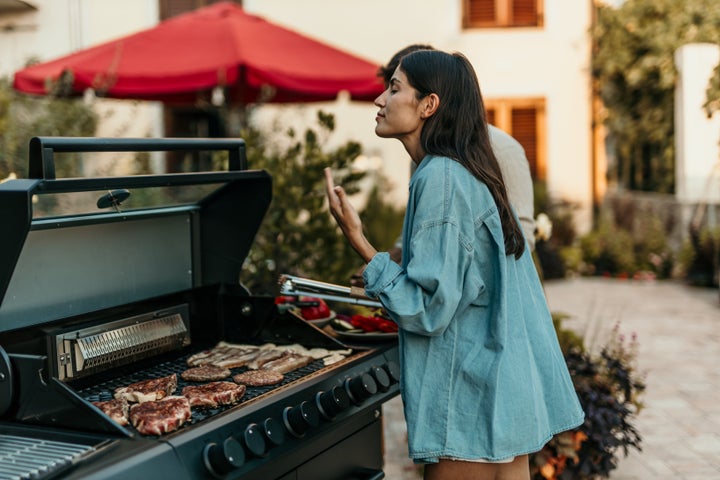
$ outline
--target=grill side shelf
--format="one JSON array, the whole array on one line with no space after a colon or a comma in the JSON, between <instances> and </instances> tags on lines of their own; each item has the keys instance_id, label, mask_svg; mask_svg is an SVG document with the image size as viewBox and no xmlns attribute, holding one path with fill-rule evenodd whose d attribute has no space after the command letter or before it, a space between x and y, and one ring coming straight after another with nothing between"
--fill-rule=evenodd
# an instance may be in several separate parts
<instances>
[{"instance_id":1,"label":"grill side shelf","mask_svg":"<svg viewBox=\"0 0 720 480\"><path fill-rule=\"evenodd\" d=\"M134 436L131 432L113 421L94 406L87 402L70 388L55 378L47 376L47 357L43 356L19 354L9 354L10 360L17 374L17 382L18 392L7 417L24 423L52 427L62 427L77 431L96 432L130 437Z\"/></svg>"}]
</instances>

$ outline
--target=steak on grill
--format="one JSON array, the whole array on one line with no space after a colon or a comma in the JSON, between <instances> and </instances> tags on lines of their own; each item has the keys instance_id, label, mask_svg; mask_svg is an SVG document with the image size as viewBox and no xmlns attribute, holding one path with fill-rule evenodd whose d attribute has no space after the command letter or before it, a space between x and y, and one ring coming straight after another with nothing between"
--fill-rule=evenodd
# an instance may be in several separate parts
<instances>
[{"instance_id":1,"label":"steak on grill","mask_svg":"<svg viewBox=\"0 0 720 480\"><path fill-rule=\"evenodd\" d=\"M196 367L190 368L181 373L182 378L187 381L192 381L201 382L222 380L230 376L231 372L229 369L212 365L204 365Z\"/></svg>"},{"instance_id":2,"label":"steak on grill","mask_svg":"<svg viewBox=\"0 0 720 480\"><path fill-rule=\"evenodd\" d=\"M307 365L314 360L311 356L290 352L286 352L279 358L271 361L264 364L262 368L264 370L272 370L284 374Z\"/></svg>"},{"instance_id":3,"label":"steak on grill","mask_svg":"<svg viewBox=\"0 0 720 480\"><path fill-rule=\"evenodd\" d=\"M177 387L177 375L173 373L169 376L141 381L131 384L125 387L120 387L114 390L114 398L117 399L125 398L128 402L135 402L140 403L159 400L173 393Z\"/></svg>"},{"instance_id":4,"label":"steak on grill","mask_svg":"<svg viewBox=\"0 0 720 480\"><path fill-rule=\"evenodd\" d=\"M191 414L190 405L186 397L180 396L169 396L157 401L150 401L133 405L130 409L129 418L131 423L141 434L150 435L161 435L176 430L190 418Z\"/></svg>"},{"instance_id":5,"label":"steak on grill","mask_svg":"<svg viewBox=\"0 0 720 480\"><path fill-rule=\"evenodd\" d=\"M246 390L247 386L225 381L213 382L201 385L192 385L184 387L182 391L182 395L187 398L191 407L199 407L214 408L220 405L230 405L239 402Z\"/></svg>"},{"instance_id":6,"label":"steak on grill","mask_svg":"<svg viewBox=\"0 0 720 480\"><path fill-rule=\"evenodd\" d=\"M248 362L247 367L250 369L256 370L263 367L268 362L279 358L285 354L286 350L281 349L277 348L267 348L259 352L252 360L253 361Z\"/></svg>"},{"instance_id":7,"label":"steak on grill","mask_svg":"<svg viewBox=\"0 0 720 480\"><path fill-rule=\"evenodd\" d=\"M259 352L259 347L247 345L237 345L220 342L214 348L195 354L188 358L187 362L189 366L212 365L227 368L234 368L244 366L256 356Z\"/></svg>"},{"instance_id":8,"label":"steak on grill","mask_svg":"<svg viewBox=\"0 0 720 480\"><path fill-rule=\"evenodd\" d=\"M273 385L282 382L285 376L282 373L271 370L249 370L233 376L233 381L239 384L250 386L262 386Z\"/></svg>"},{"instance_id":9,"label":"steak on grill","mask_svg":"<svg viewBox=\"0 0 720 480\"><path fill-rule=\"evenodd\" d=\"M105 414L118 424L123 426L128 425L128 416L129 406L127 400L123 398L106 401L100 401L92 402L92 404L99 408Z\"/></svg>"}]
</instances>

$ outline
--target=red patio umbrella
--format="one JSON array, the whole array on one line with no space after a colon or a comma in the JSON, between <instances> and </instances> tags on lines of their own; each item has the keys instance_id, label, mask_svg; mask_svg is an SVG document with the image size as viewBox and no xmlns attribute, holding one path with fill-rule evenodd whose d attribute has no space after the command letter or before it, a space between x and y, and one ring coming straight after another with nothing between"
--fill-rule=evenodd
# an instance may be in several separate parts
<instances>
[{"instance_id":1,"label":"red patio umbrella","mask_svg":"<svg viewBox=\"0 0 720 480\"><path fill-rule=\"evenodd\" d=\"M43 95L48 93L61 76L67 77L72 86L72 94L79 94L92 87L99 96L162 101L172 104L192 104L217 87L225 87L228 101L233 104L245 104L259 101L276 102L301 102L333 100L340 91L348 91L353 99L371 101L383 91L383 85L376 75L378 65L247 13L235 3L221 2L165 21L152 28L80 51L55 60L31 66L17 72L14 78L14 88L22 92Z\"/></svg>"}]
</instances>

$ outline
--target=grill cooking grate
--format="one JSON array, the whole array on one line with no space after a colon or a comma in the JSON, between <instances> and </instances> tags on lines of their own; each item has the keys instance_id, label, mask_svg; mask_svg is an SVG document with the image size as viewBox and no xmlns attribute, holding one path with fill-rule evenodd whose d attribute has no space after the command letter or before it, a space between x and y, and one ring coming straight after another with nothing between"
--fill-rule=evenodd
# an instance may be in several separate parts
<instances>
[{"instance_id":1,"label":"grill cooking grate","mask_svg":"<svg viewBox=\"0 0 720 480\"><path fill-rule=\"evenodd\" d=\"M168 361L149 368L138 371L78 390L78 394L90 402L111 400L115 389L140 381L167 376L176 373L178 381L178 385L174 395L179 395L185 386L201 384L203 382L188 382L181 378L180 374L189 368L187 364L187 359L191 355L186 355L174 360ZM280 384L258 387L248 387L240 403L233 405L219 406L215 408L191 408L192 415L190 420L183 425L181 429L197 423L263 395L274 390L303 378L326 367L321 359L295 370L284 374L284 379ZM231 369L231 376L246 371L246 367ZM232 381L230 376L225 381ZM127 428L134 430L130 424Z\"/></svg>"},{"instance_id":2,"label":"grill cooking grate","mask_svg":"<svg viewBox=\"0 0 720 480\"><path fill-rule=\"evenodd\" d=\"M94 451L94 447L85 445L38 439L12 435L0 434L0 480L13 479L42 479L56 474L63 469L73 464L75 460L87 453Z\"/></svg>"}]
</instances>

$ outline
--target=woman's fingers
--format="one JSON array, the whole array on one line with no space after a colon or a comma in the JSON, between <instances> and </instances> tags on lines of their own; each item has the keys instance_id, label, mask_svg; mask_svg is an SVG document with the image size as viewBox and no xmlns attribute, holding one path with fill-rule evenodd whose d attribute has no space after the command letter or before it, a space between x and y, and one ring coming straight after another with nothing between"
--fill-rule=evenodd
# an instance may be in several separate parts
<instances>
[{"instance_id":1,"label":"woman's fingers","mask_svg":"<svg viewBox=\"0 0 720 480\"><path fill-rule=\"evenodd\" d=\"M332 172L330 168L325 168L324 170L326 181L327 195L331 213L335 217L338 222L342 222L346 208L347 199L343 187L333 185L335 184L332 176Z\"/></svg>"},{"instance_id":2,"label":"woman's fingers","mask_svg":"<svg viewBox=\"0 0 720 480\"><path fill-rule=\"evenodd\" d=\"M324 171L326 182L326 187L328 199L331 201L336 200L334 192L334 182L332 174L332 170L327 166Z\"/></svg>"}]
</instances>

